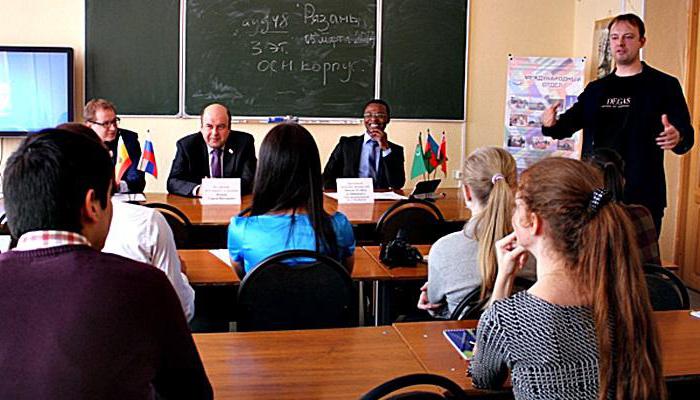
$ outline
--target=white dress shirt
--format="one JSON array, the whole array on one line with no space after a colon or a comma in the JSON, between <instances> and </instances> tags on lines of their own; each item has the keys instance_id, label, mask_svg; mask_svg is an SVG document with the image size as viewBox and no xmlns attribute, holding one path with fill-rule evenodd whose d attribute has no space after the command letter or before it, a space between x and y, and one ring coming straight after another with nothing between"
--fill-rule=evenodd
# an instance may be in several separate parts
<instances>
[{"instance_id":1,"label":"white dress shirt","mask_svg":"<svg viewBox=\"0 0 700 400\"><path fill-rule=\"evenodd\" d=\"M156 210L141 206L112 200L113 208L113 218L103 251L123 256L138 261L153 265L163 271L167 276L179 297L183 310L188 321L192 319L194 312L194 291L190 285L187 278L181 271L181 264L177 252L172 232L164 217Z\"/></svg>"}]
</instances>

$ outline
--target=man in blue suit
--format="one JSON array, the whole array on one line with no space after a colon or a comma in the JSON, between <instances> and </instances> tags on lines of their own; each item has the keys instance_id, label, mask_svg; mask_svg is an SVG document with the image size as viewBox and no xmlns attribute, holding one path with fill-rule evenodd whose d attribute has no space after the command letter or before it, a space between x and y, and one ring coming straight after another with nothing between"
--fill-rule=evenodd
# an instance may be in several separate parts
<instances>
[{"instance_id":1,"label":"man in blue suit","mask_svg":"<svg viewBox=\"0 0 700 400\"><path fill-rule=\"evenodd\" d=\"M95 131L109 150L112 160L112 164L116 163L118 141L121 136L125 145L131 161L131 164L119 183L118 191L121 193L138 193L143 192L145 185L145 174L137 169L138 164L141 157L141 147L139 142L137 133L124 129L118 128L118 123L120 119L116 116L117 112L116 108L114 104L104 99L92 99L84 106L83 116L85 121L84 124Z\"/></svg>"}]
</instances>

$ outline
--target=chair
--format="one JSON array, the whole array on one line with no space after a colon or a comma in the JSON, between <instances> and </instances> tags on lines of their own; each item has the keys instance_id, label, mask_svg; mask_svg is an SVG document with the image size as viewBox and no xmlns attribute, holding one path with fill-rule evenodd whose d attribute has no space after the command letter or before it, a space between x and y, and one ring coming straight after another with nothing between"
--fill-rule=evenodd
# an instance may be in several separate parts
<instances>
[{"instance_id":1,"label":"chair","mask_svg":"<svg viewBox=\"0 0 700 400\"><path fill-rule=\"evenodd\" d=\"M467 294L457 306L452 313L449 319L452 320L470 320L479 319L484 309L485 304L488 302L488 298L482 300L480 299L481 291L481 287L479 286ZM513 285L513 293L529 289L535 282L520 276L516 276Z\"/></svg>"},{"instance_id":2,"label":"chair","mask_svg":"<svg viewBox=\"0 0 700 400\"><path fill-rule=\"evenodd\" d=\"M416 399L414 400L451 399L468 399L466 393L453 381L445 377L438 375L423 373L419 373L398 377L381 384L363 395L359 400L378 400L384 398L387 400L395 399L409 400ZM386 396L400 389L406 388L415 385L430 385L437 386L448 391L450 396L421 390L417 391L405 392L387 397Z\"/></svg>"},{"instance_id":3,"label":"chair","mask_svg":"<svg viewBox=\"0 0 700 400\"><path fill-rule=\"evenodd\" d=\"M156 202L143 204L143 206L158 210L165 218L172 231L176 245L178 249L188 248L189 244L189 236L192 228L192 224L186 214L176 207L169 204Z\"/></svg>"},{"instance_id":4,"label":"chair","mask_svg":"<svg viewBox=\"0 0 700 400\"><path fill-rule=\"evenodd\" d=\"M382 214L377 223L375 230L376 236L380 243L386 243L397 237L398 230L403 230L406 234L406 239L408 243L415 244L433 244L438 238L442 236L445 223L444 217L435 204L421 199L407 199L398 201L394 204Z\"/></svg>"},{"instance_id":5,"label":"chair","mask_svg":"<svg viewBox=\"0 0 700 400\"><path fill-rule=\"evenodd\" d=\"M685 310L690 309L690 303L688 291L682 281L672 272L660 266L652 264L644 264L644 271L652 307L655 311L674 310Z\"/></svg>"},{"instance_id":6,"label":"chair","mask_svg":"<svg viewBox=\"0 0 700 400\"><path fill-rule=\"evenodd\" d=\"M239 331L268 330L311 329L357 326L356 299L354 285L348 272L339 262L327 256L308 250L288 250L273 255L260 262L241 282L238 293L239 318L237 327Z\"/></svg>"}]
</instances>

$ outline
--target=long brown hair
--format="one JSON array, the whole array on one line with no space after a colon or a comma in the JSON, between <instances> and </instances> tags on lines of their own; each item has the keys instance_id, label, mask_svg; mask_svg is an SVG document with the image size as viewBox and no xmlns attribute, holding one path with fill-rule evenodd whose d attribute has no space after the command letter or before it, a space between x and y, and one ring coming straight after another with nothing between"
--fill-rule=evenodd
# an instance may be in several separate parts
<instances>
[{"instance_id":1,"label":"long brown hair","mask_svg":"<svg viewBox=\"0 0 700 400\"><path fill-rule=\"evenodd\" d=\"M577 160L554 157L538 162L523 173L518 189L518 197L522 199L529 211L539 216L544 222L545 235L549 238L552 251L561 256L572 273L575 281L580 283L579 292L591 304L597 336L599 355L600 400L605 399L612 393L615 399L660 399L665 397L665 385L662 374L657 331L654 323L645 280L633 228L626 212L615 202L603 202L600 207L591 207L592 191L605 186L601 174L593 167Z\"/></svg>"},{"instance_id":2,"label":"long brown hair","mask_svg":"<svg viewBox=\"0 0 700 400\"><path fill-rule=\"evenodd\" d=\"M475 233L479 246L478 263L482 279L481 290L481 300L490 297L495 282L497 270L497 262L495 250L495 242L508 234L512 232L511 217L513 212L514 202L513 192L516 184L516 163L512 156L504 148L492 147L484 147L476 150L469 155L465 161L463 171L464 181L469 187L472 195L484 208L475 218Z\"/></svg>"}]
</instances>

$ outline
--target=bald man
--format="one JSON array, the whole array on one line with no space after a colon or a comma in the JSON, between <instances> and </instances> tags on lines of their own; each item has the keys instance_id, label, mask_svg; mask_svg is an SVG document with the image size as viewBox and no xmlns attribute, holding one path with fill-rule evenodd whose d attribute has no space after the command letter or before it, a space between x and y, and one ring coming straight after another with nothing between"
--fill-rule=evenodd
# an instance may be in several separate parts
<instances>
[{"instance_id":1,"label":"bald man","mask_svg":"<svg viewBox=\"0 0 700 400\"><path fill-rule=\"evenodd\" d=\"M169 193L187 196L201 196L200 187L203 178L241 178L241 190L243 195L251 192L257 163L252 135L244 132L231 131L231 114L227 107L221 104L215 103L205 107L201 114L200 120L201 124L200 132L193 133L181 139L177 143L176 155L168 178L167 187Z\"/></svg>"}]
</instances>

